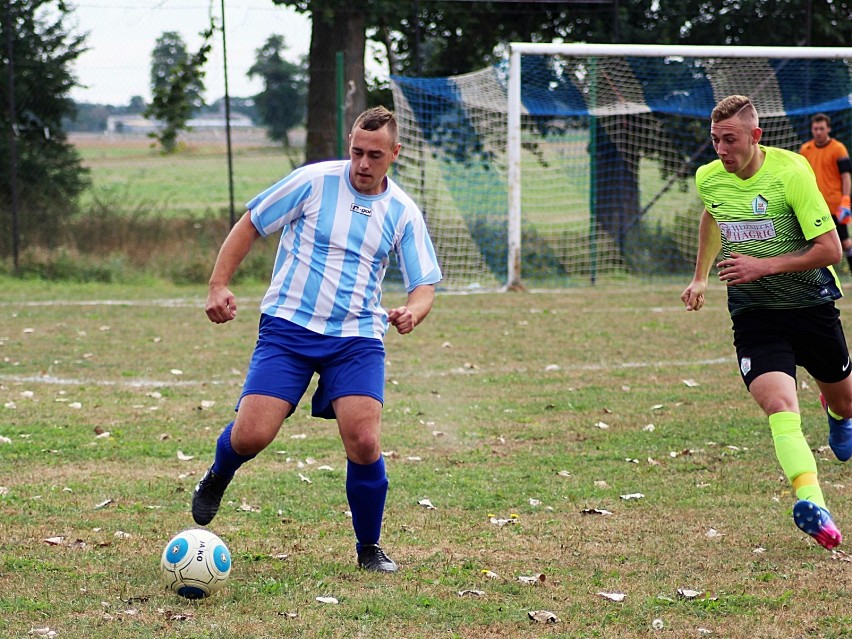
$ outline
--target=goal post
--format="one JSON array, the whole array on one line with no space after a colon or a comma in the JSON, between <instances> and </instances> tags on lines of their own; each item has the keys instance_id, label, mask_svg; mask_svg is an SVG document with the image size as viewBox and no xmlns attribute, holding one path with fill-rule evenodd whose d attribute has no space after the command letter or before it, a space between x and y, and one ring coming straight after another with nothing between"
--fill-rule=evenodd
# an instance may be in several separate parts
<instances>
[{"instance_id":1,"label":"goal post","mask_svg":"<svg viewBox=\"0 0 852 639\"><path fill-rule=\"evenodd\" d=\"M725 96L737 93L750 96L759 112L764 143L796 151L810 136L810 116L823 111L832 117L832 135L852 147L852 48L700 46L510 43L506 61L481 71L449 78L391 78L403 145L395 175L423 207L450 287L499 289L595 283L601 277L651 277L692 273L701 205L693 184L695 168L715 158L709 139L709 111Z\"/></svg>"}]
</instances>

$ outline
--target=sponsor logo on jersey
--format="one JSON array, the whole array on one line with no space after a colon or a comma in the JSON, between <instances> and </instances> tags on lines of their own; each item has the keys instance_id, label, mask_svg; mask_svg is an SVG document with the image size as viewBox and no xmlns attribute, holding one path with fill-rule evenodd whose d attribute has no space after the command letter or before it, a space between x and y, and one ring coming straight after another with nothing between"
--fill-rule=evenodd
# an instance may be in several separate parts
<instances>
[{"instance_id":1,"label":"sponsor logo on jersey","mask_svg":"<svg viewBox=\"0 0 852 639\"><path fill-rule=\"evenodd\" d=\"M734 243L757 240L766 240L776 237L776 232L773 219L756 222L727 222L719 224L720 231L728 241Z\"/></svg>"},{"instance_id":2,"label":"sponsor logo on jersey","mask_svg":"<svg viewBox=\"0 0 852 639\"><path fill-rule=\"evenodd\" d=\"M752 209L754 214L758 216L765 216L768 212L768 200L764 197L762 195L758 194L752 202Z\"/></svg>"},{"instance_id":3,"label":"sponsor logo on jersey","mask_svg":"<svg viewBox=\"0 0 852 639\"><path fill-rule=\"evenodd\" d=\"M372 209L353 203L350 206L350 211L369 217L372 215Z\"/></svg>"},{"instance_id":4,"label":"sponsor logo on jersey","mask_svg":"<svg viewBox=\"0 0 852 639\"><path fill-rule=\"evenodd\" d=\"M750 357L743 357L740 362L740 368L743 376L746 376L751 371L752 365Z\"/></svg>"},{"instance_id":5,"label":"sponsor logo on jersey","mask_svg":"<svg viewBox=\"0 0 852 639\"><path fill-rule=\"evenodd\" d=\"M724 202L714 203L716 202L710 204L712 209L716 209L724 205Z\"/></svg>"}]
</instances>

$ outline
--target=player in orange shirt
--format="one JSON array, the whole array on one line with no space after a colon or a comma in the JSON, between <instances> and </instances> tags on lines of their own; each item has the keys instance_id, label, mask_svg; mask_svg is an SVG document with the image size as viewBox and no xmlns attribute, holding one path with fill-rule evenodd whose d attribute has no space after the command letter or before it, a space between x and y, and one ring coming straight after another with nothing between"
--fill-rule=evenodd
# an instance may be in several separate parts
<instances>
[{"instance_id":1,"label":"player in orange shirt","mask_svg":"<svg viewBox=\"0 0 852 639\"><path fill-rule=\"evenodd\" d=\"M846 259L852 272L852 239L849 235L848 225L852 219L852 211L850 211L850 192L852 192L852 165L845 145L830 137L831 125L830 117L822 112L811 117L811 131L813 139L802 145L800 152L808 161L812 167L816 176L819 189L833 214L837 223L837 230Z\"/></svg>"}]
</instances>

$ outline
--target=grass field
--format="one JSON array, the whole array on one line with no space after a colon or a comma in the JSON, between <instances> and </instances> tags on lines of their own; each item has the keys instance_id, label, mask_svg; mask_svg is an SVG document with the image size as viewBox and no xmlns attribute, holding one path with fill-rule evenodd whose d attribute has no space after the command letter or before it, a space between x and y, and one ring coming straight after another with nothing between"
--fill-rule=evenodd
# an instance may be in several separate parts
<instances>
[{"instance_id":1,"label":"grass field","mask_svg":"<svg viewBox=\"0 0 852 639\"><path fill-rule=\"evenodd\" d=\"M237 321L218 327L205 320L202 287L77 285L2 280L4 302L0 314L0 636L54 636L85 639L279 637L375 638L690 637L852 637L850 555L826 552L794 527L790 514L793 499L773 453L767 424L738 380L722 288L712 289L706 309L695 315L682 310L678 297L685 283L602 287L521 294L439 295L432 316L410 336L389 335L383 447L391 483L382 542L401 567L399 575L367 574L357 569L344 489L345 462L334 424L310 418L304 402L269 448L240 471L211 527L230 547L235 565L224 591L195 604L164 592L158 573L159 554L173 533L191 526L190 491L212 459L215 438L231 416L255 336L260 284L234 287L240 307ZM831 458L815 384L802 372L800 396L806 434L817 455L823 486L838 525L852 535L851 470ZM559 622L536 623L531 611L550 611ZM322 595L337 597L337 605L317 602ZM841 312L852 318L852 305L842 300ZM599 593L625 595L619 603Z\"/></svg>"}]
</instances>

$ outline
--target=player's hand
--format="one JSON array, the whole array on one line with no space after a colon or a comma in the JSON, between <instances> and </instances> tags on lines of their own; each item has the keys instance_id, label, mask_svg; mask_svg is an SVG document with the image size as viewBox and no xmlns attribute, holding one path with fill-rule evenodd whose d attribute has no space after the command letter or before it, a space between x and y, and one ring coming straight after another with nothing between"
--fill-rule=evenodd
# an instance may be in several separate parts
<instances>
[{"instance_id":1,"label":"player's hand","mask_svg":"<svg viewBox=\"0 0 852 639\"><path fill-rule=\"evenodd\" d=\"M412 332L416 324L415 319L413 315L407 306L401 306L388 311L388 320L390 324L394 326L399 334L403 335Z\"/></svg>"},{"instance_id":2,"label":"player's hand","mask_svg":"<svg viewBox=\"0 0 852 639\"><path fill-rule=\"evenodd\" d=\"M770 273L764 268L765 261L755 257L732 252L730 257L721 261L716 265L719 272L719 279L728 286L752 282Z\"/></svg>"},{"instance_id":3,"label":"player's hand","mask_svg":"<svg viewBox=\"0 0 852 639\"><path fill-rule=\"evenodd\" d=\"M681 296L681 299L685 305L687 311L699 311L703 306L705 302L706 281L693 280L689 286L684 291Z\"/></svg>"},{"instance_id":4,"label":"player's hand","mask_svg":"<svg viewBox=\"0 0 852 639\"><path fill-rule=\"evenodd\" d=\"M852 221L852 211L849 207L839 206L835 214L836 219L839 224L850 224Z\"/></svg>"},{"instance_id":5,"label":"player's hand","mask_svg":"<svg viewBox=\"0 0 852 639\"><path fill-rule=\"evenodd\" d=\"M234 296L227 287L217 287L209 290L205 308L205 312L210 320L215 323L224 323L236 318L237 306Z\"/></svg>"}]
</instances>

